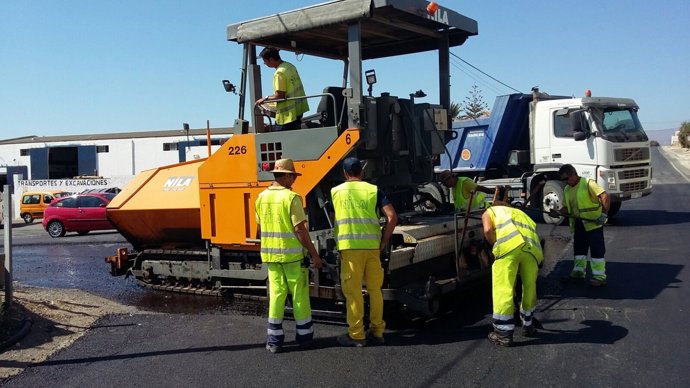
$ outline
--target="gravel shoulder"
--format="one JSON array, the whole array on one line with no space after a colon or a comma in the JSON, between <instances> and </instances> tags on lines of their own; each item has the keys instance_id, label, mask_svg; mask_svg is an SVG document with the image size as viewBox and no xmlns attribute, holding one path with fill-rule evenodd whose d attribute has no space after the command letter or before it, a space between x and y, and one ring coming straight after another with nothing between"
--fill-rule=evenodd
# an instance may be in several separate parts
<instances>
[{"instance_id":1,"label":"gravel shoulder","mask_svg":"<svg viewBox=\"0 0 690 388\"><path fill-rule=\"evenodd\" d=\"M660 149L663 155L671 162L675 169L679 172L688 180L690 180L690 149L677 146L661 146Z\"/></svg>"},{"instance_id":2,"label":"gravel shoulder","mask_svg":"<svg viewBox=\"0 0 690 388\"><path fill-rule=\"evenodd\" d=\"M0 316L0 344L7 344L7 349L0 349L0 385L3 380L21 373L26 367L46 360L55 353L69 346L80 337L100 318L108 314L137 314L138 310L133 307L125 306L86 292L74 289L49 289L17 286L14 290L13 306ZM21 330L30 324L29 330L22 336ZM4 302L4 291L1 298Z\"/></svg>"}]
</instances>

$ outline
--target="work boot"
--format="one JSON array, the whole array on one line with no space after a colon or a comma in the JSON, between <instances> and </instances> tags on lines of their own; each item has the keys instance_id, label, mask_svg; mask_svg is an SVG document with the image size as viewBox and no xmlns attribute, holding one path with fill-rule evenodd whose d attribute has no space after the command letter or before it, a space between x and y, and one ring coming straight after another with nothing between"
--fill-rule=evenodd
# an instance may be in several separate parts
<instances>
[{"instance_id":1,"label":"work boot","mask_svg":"<svg viewBox=\"0 0 690 388\"><path fill-rule=\"evenodd\" d=\"M279 353L282 351L282 347L278 345L274 345L266 343L266 349L270 351L271 353L276 354L274 353Z\"/></svg>"},{"instance_id":2,"label":"work boot","mask_svg":"<svg viewBox=\"0 0 690 388\"><path fill-rule=\"evenodd\" d=\"M591 278L589 284L593 287L600 287L608 285L606 279L599 279Z\"/></svg>"},{"instance_id":3,"label":"work boot","mask_svg":"<svg viewBox=\"0 0 690 388\"><path fill-rule=\"evenodd\" d=\"M533 324L531 325L522 327L522 335L525 337L533 337L537 334L537 330L534 326Z\"/></svg>"},{"instance_id":4,"label":"work boot","mask_svg":"<svg viewBox=\"0 0 690 388\"><path fill-rule=\"evenodd\" d=\"M574 284L584 284L585 282L585 278L584 273L574 271L569 274L569 276L564 277L561 279L563 283Z\"/></svg>"},{"instance_id":5,"label":"work boot","mask_svg":"<svg viewBox=\"0 0 690 388\"><path fill-rule=\"evenodd\" d=\"M512 346L513 342L513 336L512 332L501 332L494 330L488 334L488 339L493 343L500 346L508 347Z\"/></svg>"},{"instance_id":6,"label":"work boot","mask_svg":"<svg viewBox=\"0 0 690 388\"><path fill-rule=\"evenodd\" d=\"M366 340L358 340L352 339L347 333L337 337L337 341L341 346L358 347L362 347L366 346Z\"/></svg>"},{"instance_id":7,"label":"work boot","mask_svg":"<svg viewBox=\"0 0 690 388\"><path fill-rule=\"evenodd\" d=\"M367 343L374 346L380 345L384 345L385 343L385 338L382 336L375 336L371 331L367 331L367 337L366 335Z\"/></svg>"},{"instance_id":8,"label":"work boot","mask_svg":"<svg viewBox=\"0 0 690 388\"><path fill-rule=\"evenodd\" d=\"M544 329L543 325L541 323L537 318L533 316L532 319L532 326L536 329Z\"/></svg>"}]
</instances>

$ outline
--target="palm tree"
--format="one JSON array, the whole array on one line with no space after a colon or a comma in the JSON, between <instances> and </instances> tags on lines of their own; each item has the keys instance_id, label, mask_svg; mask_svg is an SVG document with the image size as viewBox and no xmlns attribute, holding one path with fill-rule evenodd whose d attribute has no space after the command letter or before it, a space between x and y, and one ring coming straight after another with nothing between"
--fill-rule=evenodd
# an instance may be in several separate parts
<instances>
[{"instance_id":1,"label":"palm tree","mask_svg":"<svg viewBox=\"0 0 690 388\"><path fill-rule=\"evenodd\" d=\"M451 120L455 120L459 118L462 110L460 103L452 102L451 103L449 111L449 115L451 118Z\"/></svg>"}]
</instances>

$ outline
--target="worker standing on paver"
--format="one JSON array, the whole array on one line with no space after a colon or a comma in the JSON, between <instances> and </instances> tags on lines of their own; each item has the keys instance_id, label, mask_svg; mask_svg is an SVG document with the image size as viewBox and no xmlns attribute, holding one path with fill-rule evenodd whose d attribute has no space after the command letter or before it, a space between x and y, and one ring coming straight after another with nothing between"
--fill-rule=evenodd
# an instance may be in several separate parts
<instances>
[{"instance_id":1,"label":"worker standing on paver","mask_svg":"<svg viewBox=\"0 0 690 388\"><path fill-rule=\"evenodd\" d=\"M309 276L308 263L305 263L305 249L310 253L314 268L322 268L322 261L312 242L306 226L306 219L301 197L290 188L300 174L295 171L292 159L281 159L276 161L274 169L270 171L274 174L275 180L268 188L259 194L255 204L257 222L261 241L261 260L268 265L269 295L269 305L267 339L266 348L273 353L281 352L285 337L282 325L285 305L288 294L292 295L293 313L296 325L296 340L301 348L309 348L313 338L313 328L309 295Z\"/></svg>"},{"instance_id":2,"label":"worker standing on paver","mask_svg":"<svg viewBox=\"0 0 690 388\"><path fill-rule=\"evenodd\" d=\"M439 175L439 181L445 186L449 188L453 199L455 210L463 210L467 208L467 202L470 200L471 194L474 190L475 194L472 199L472 205L471 210L482 209L488 207L484 193L489 194L494 194L493 190L478 184L468 177L455 177L450 170L444 170Z\"/></svg>"},{"instance_id":3,"label":"worker standing on paver","mask_svg":"<svg viewBox=\"0 0 690 388\"><path fill-rule=\"evenodd\" d=\"M589 284L596 287L607 285L607 279L605 268L605 243L603 231L603 226L607 221L607 214L610 204L610 200L606 191L593 180L579 176L573 165L567 164L560 167L559 176L562 181L567 183L564 190L564 195L566 206L560 209L560 215L571 216L569 220L570 228L573 235L574 266L567 280L579 282L584 282L586 275L587 253L591 252L591 265L592 277Z\"/></svg>"},{"instance_id":4,"label":"worker standing on paver","mask_svg":"<svg viewBox=\"0 0 690 388\"><path fill-rule=\"evenodd\" d=\"M536 284L539 264L543 261L543 253L534 221L522 211L511 207L503 202L494 201L491 207L484 212L482 216L483 230L486 242L493 245L492 252L495 258L492 269L493 330L488 336L489 340L495 344L508 347L513 344L513 335L515 327L514 311L514 286L519 271L522 283L522 295L520 309L520 315L522 322L524 336L531 336L535 334L536 330L533 324L533 313L537 305Z\"/></svg>"},{"instance_id":5,"label":"worker standing on paver","mask_svg":"<svg viewBox=\"0 0 690 388\"><path fill-rule=\"evenodd\" d=\"M393 207L383 192L374 185L363 181L364 169L363 163L357 158L351 157L342 161L346 182L332 189L331 196L335 213L335 229L334 233L341 260L341 287L346 298L348 333L337 337L338 343L344 346L365 346L368 339L370 344L383 344L385 325L383 318L383 296L381 291L384 275L380 260L381 253L387 251L393 231L397 223L397 215ZM368 336L364 330L364 305L362 291L362 281L365 280L370 308L370 322ZM378 211L382 211L387 221L382 237Z\"/></svg>"},{"instance_id":6,"label":"worker standing on paver","mask_svg":"<svg viewBox=\"0 0 690 388\"><path fill-rule=\"evenodd\" d=\"M276 102L276 109L275 118L277 126L272 131L283 131L299 129L302 121L303 114L309 110L308 103L305 97L305 94L302 82L296 67L292 64L281 59L278 49L271 47L266 47L261 52L259 56L263 59L265 65L276 69L273 78L273 86L274 92L272 95L264 97L256 101L256 105L274 101Z\"/></svg>"}]
</instances>

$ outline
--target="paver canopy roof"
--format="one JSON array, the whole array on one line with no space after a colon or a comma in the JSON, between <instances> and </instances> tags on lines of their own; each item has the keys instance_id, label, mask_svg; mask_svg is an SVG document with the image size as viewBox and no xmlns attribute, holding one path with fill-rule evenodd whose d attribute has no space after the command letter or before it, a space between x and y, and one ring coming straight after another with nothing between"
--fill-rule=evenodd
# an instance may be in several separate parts
<instances>
[{"instance_id":1,"label":"paver canopy roof","mask_svg":"<svg viewBox=\"0 0 690 388\"><path fill-rule=\"evenodd\" d=\"M251 43L262 46L272 46L285 50L295 51L328 58L347 59L348 53L348 25L361 22L362 59L371 59L438 49L439 40L447 30L450 47L463 44L467 37L477 35L477 22L454 11L440 7L433 16L429 16L426 10L428 2L421 0L339 0L315 5L244 22L228 25L226 39L240 43Z\"/></svg>"}]
</instances>

